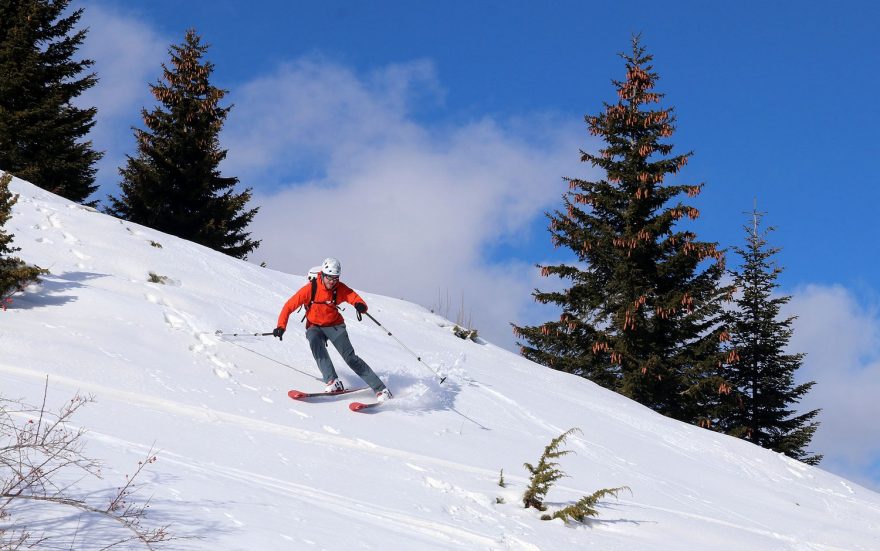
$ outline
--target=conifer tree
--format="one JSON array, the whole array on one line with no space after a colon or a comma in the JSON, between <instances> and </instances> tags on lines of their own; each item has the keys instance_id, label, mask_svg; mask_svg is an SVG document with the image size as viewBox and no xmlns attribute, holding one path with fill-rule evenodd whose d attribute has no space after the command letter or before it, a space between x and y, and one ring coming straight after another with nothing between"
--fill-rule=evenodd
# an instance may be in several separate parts
<instances>
[{"instance_id":1,"label":"conifer tree","mask_svg":"<svg viewBox=\"0 0 880 551\"><path fill-rule=\"evenodd\" d=\"M529 484L522 498L523 504L525 508L533 507L542 512L547 510L545 499L548 492L554 483L563 477L567 476L560 468L556 460L572 452L571 450L559 450L561 446L569 436L576 432L581 433L580 429L571 428L552 440L546 447L536 466L526 462L524 466L531 475ZM608 495L617 496L620 491L629 489L629 487L601 489L588 496L584 496L575 503L570 505L551 514L541 515L542 520L562 519L565 523L571 520L582 522L588 517L598 516L598 512L595 507L599 499Z\"/></svg>"},{"instance_id":2,"label":"conifer tree","mask_svg":"<svg viewBox=\"0 0 880 551\"><path fill-rule=\"evenodd\" d=\"M86 35L86 30L74 30L83 12L81 8L64 15L71 0L1 0L0 5L0 168L47 190L77 202L84 202L96 190L94 165L104 154L93 150L91 142L82 140L95 123L96 108L81 109L73 105L72 101L97 83L95 73L82 74L94 64L92 60L74 58ZM96 201L86 203L94 207Z\"/></svg>"},{"instance_id":3,"label":"conifer tree","mask_svg":"<svg viewBox=\"0 0 880 551\"><path fill-rule=\"evenodd\" d=\"M798 414L793 408L816 382L795 384L794 375L803 363L804 353L787 354L785 350L793 333L792 324L796 317L779 318L781 307L790 301L791 296L772 296L778 288L777 278L783 270L771 262L780 249L768 246L767 236L774 228L759 231L762 214L754 211L752 224L744 226L747 236L746 247L733 247L743 261L740 270L731 272L736 286L741 292L735 300L735 308L729 312L730 344L734 357L725 376L732 386L734 401L719 421L718 429L810 464L818 464L822 455L808 455L805 451L819 424L815 419L820 409Z\"/></svg>"},{"instance_id":4,"label":"conifer tree","mask_svg":"<svg viewBox=\"0 0 880 551\"><path fill-rule=\"evenodd\" d=\"M682 195L695 197L704 185L671 185L664 181L684 168L692 153L671 156L673 145L665 142L674 132L672 109L655 106L664 96L653 89L658 77L638 36L632 37L632 54L621 54L626 66L626 80L614 81L619 99L597 115L584 117L592 135L601 137L606 144L596 155L581 151L581 160L603 170L605 177L596 181L568 178L569 190L563 198L564 208L548 215L553 245L571 249L578 263L540 266L542 276L557 276L571 285L559 292L534 291L536 302L560 306L561 318L531 327L514 326L523 356L552 368L583 376L676 419L707 424L719 391L726 389L720 375L724 329L721 324L722 304L729 291L719 283L724 273L724 254L715 243L701 242L692 231L675 228L681 218L697 219L700 211L688 204L673 200Z\"/></svg>"},{"instance_id":5,"label":"conifer tree","mask_svg":"<svg viewBox=\"0 0 880 551\"><path fill-rule=\"evenodd\" d=\"M524 467L531 473L530 483L523 496L523 504L525 508L533 507L541 511L546 511L544 501L547 493L555 482L566 475L559 468L559 464L554 460L573 452L569 450L559 450L559 446L572 434L581 430L576 428L571 428L552 440L546 447L536 466L525 462Z\"/></svg>"},{"instance_id":6,"label":"conifer tree","mask_svg":"<svg viewBox=\"0 0 880 551\"><path fill-rule=\"evenodd\" d=\"M203 59L208 48L194 30L188 30L183 44L170 46L171 68L163 64L163 79L150 88L160 105L150 112L142 111L146 129L134 129L138 152L136 157L128 156L126 166L120 169L122 194L119 198L111 197L110 214L204 245L237 258L244 258L260 244L244 231L258 210L244 208L251 197L251 188L237 194L234 189L238 178L221 176L218 166L228 152L219 147L219 134L231 107L221 107L220 102L227 92L210 84L210 77L215 65Z\"/></svg>"},{"instance_id":7,"label":"conifer tree","mask_svg":"<svg viewBox=\"0 0 880 551\"><path fill-rule=\"evenodd\" d=\"M21 249L12 246L13 235L6 232L3 228L11 216L12 207L16 202L18 197L10 192L9 187L12 177L7 173L0 173L0 308L5 310L12 294L21 290L28 284L38 282L38 276L48 272L38 267L28 265L18 258L10 256Z\"/></svg>"}]
</instances>

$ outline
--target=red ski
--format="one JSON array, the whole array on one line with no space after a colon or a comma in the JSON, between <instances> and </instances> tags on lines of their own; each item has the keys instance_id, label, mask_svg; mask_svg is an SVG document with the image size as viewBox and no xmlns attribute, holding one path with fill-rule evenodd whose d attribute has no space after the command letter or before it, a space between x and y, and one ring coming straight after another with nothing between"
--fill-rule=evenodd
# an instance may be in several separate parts
<instances>
[{"instance_id":1,"label":"red ski","mask_svg":"<svg viewBox=\"0 0 880 551\"><path fill-rule=\"evenodd\" d=\"M296 400L308 400L314 398L331 397L365 390L369 387L358 387L360 388L346 389L342 391L325 393L327 392L305 392L297 390L291 390L287 393L289 397Z\"/></svg>"},{"instance_id":2,"label":"red ski","mask_svg":"<svg viewBox=\"0 0 880 551\"><path fill-rule=\"evenodd\" d=\"M349 410L356 412L366 409L376 407L382 405L383 402L364 403L360 402L353 402L349 404Z\"/></svg>"}]
</instances>

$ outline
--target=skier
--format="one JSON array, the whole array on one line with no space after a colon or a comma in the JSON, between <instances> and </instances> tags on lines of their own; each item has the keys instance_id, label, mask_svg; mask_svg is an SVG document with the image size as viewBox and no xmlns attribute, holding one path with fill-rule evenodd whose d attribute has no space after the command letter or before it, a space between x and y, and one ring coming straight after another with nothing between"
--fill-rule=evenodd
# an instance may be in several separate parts
<instances>
[{"instance_id":1,"label":"skier","mask_svg":"<svg viewBox=\"0 0 880 551\"><path fill-rule=\"evenodd\" d=\"M347 302L353 305L359 315L367 312L367 305L357 293L340 281L341 267L339 260L332 258L328 258L323 261L319 274L287 300L280 313L277 325L272 334L282 341L290 314L302 305L306 306L306 335L311 351L326 384L324 392L330 393L344 391L344 386L337 374L326 348L328 339L333 344L348 366L376 392L377 402L384 402L392 397L391 393L366 362L356 355L350 341L343 318L336 307L339 302Z\"/></svg>"}]
</instances>

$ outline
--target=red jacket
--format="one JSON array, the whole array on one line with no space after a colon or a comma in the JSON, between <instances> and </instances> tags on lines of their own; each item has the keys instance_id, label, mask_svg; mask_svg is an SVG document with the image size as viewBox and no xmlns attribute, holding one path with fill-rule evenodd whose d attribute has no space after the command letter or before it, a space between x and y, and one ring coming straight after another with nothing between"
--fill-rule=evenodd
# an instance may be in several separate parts
<instances>
[{"instance_id":1,"label":"red jacket","mask_svg":"<svg viewBox=\"0 0 880 551\"><path fill-rule=\"evenodd\" d=\"M319 275L316 284L315 302L308 307L306 328L312 325L324 326L334 326L344 323L344 319L332 302L333 298L333 290L326 289ZM309 282L287 300L281 311L278 320L277 327L286 328L290 314L301 306L308 305L311 300L311 293L312 283ZM339 280L336 287L337 304L347 302L353 305L359 302L366 304L364 300L354 291Z\"/></svg>"}]
</instances>

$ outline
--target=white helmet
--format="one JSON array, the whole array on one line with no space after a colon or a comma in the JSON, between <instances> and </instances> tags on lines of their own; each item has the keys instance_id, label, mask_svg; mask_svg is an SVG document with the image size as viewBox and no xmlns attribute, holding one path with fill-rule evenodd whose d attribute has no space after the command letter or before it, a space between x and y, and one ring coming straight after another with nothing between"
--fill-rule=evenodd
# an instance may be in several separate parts
<instances>
[{"instance_id":1,"label":"white helmet","mask_svg":"<svg viewBox=\"0 0 880 551\"><path fill-rule=\"evenodd\" d=\"M341 264L339 260L331 257L332 258L326 258L323 262L321 268L322 273L330 276L339 277L341 274Z\"/></svg>"}]
</instances>

